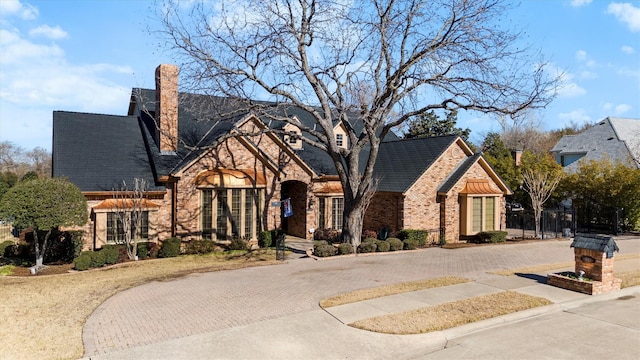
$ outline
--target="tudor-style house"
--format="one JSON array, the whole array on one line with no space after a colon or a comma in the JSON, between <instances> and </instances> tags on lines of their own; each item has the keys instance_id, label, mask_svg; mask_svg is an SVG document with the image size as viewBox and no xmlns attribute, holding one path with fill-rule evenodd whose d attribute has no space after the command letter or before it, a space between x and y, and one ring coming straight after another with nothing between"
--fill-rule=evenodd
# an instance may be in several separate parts
<instances>
[{"instance_id":1,"label":"tudor-style house","mask_svg":"<svg viewBox=\"0 0 640 360\"><path fill-rule=\"evenodd\" d=\"M281 227L288 235L311 238L314 229L328 228L341 230L344 204L342 188L331 160L327 154L301 140L306 134L296 124L313 129L313 118L303 110L292 106L286 110L293 122L264 121L230 99L196 94L178 93L178 68L173 65L160 65L156 70L156 89L133 89L127 116L121 116L57 111L53 113L53 176L67 178L81 189L87 198L91 217L85 228L88 248L99 248L120 238L124 232L114 215L114 190L137 179L145 179L148 185L145 192L143 224L139 237L156 242L176 235L186 241L201 238L224 240L237 236L256 241L260 231ZM480 154L475 154L461 138L453 136L403 140L390 133L381 144L374 172L379 183L364 218L364 229L372 230L426 229L454 242L482 231L503 229L505 225L505 196L512 193ZM335 126L336 141L339 146L349 147L344 126L338 122ZM291 216L284 217L281 202L289 198Z\"/></svg>"}]
</instances>

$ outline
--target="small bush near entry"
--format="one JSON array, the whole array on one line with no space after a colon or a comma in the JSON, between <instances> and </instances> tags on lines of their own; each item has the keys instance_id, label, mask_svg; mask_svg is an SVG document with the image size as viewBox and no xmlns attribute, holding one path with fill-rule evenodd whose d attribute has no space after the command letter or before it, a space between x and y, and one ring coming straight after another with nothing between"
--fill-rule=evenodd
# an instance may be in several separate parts
<instances>
[{"instance_id":1,"label":"small bush near entry","mask_svg":"<svg viewBox=\"0 0 640 360\"><path fill-rule=\"evenodd\" d=\"M478 233L474 240L478 243L501 243L506 241L506 237L508 233L504 231L487 231Z\"/></svg>"},{"instance_id":2,"label":"small bush near entry","mask_svg":"<svg viewBox=\"0 0 640 360\"><path fill-rule=\"evenodd\" d=\"M404 245L402 241L400 239L396 238L389 238L385 241L389 244L389 251L397 251L402 250Z\"/></svg>"},{"instance_id":3,"label":"small bush near entry","mask_svg":"<svg viewBox=\"0 0 640 360\"><path fill-rule=\"evenodd\" d=\"M377 238L373 237L369 237L365 238L362 242L363 243L376 243L378 241Z\"/></svg>"},{"instance_id":4,"label":"small bush near entry","mask_svg":"<svg viewBox=\"0 0 640 360\"><path fill-rule=\"evenodd\" d=\"M259 236L258 243L259 247L262 248L267 248L272 246L273 242L272 235L272 231L262 231Z\"/></svg>"},{"instance_id":5,"label":"small bush near entry","mask_svg":"<svg viewBox=\"0 0 640 360\"><path fill-rule=\"evenodd\" d=\"M163 258L174 257L178 256L180 253L181 239L173 237L175 238L170 238L163 241L159 252L158 256Z\"/></svg>"},{"instance_id":6,"label":"small bush near entry","mask_svg":"<svg viewBox=\"0 0 640 360\"><path fill-rule=\"evenodd\" d=\"M314 255L318 257L327 257L332 256L336 254L336 248L332 245L325 244L321 244L321 245L314 246Z\"/></svg>"},{"instance_id":7,"label":"small bush near entry","mask_svg":"<svg viewBox=\"0 0 640 360\"><path fill-rule=\"evenodd\" d=\"M314 240L314 247L320 245L328 245L329 243L325 240Z\"/></svg>"},{"instance_id":8,"label":"small bush near entry","mask_svg":"<svg viewBox=\"0 0 640 360\"><path fill-rule=\"evenodd\" d=\"M314 240L325 240L330 243L336 243L340 241L340 232L336 230L330 229L316 229L314 233Z\"/></svg>"},{"instance_id":9,"label":"small bush near entry","mask_svg":"<svg viewBox=\"0 0 640 360\"><path fill-rule=\"evenodd\" d=\"M106 245L100 250L104 255L104 263L107 265L112 265L117 263L118 262L119 252L118 246L110 245Z\"/></svg>"},{"instance_id":10,"label":"small bush near entry","mask_svg":"<svg viewBox=\"0 0 640 360\"><path fill-rule=\"evenodd\" d=\"M362 242L358 247L358 252L361 253L371 253L376 251L377 247L376 243L374 242Z\"/></svg>"},{"instance_id":11,"label":"small bush near entry","mask_svg":"<svg viewBox=\"0 0 640 360\"><path fill-rule=\"evenodd\" d=\"M408 238L403 241L403 249L406 250L413 250L417 248L418 247L418 243L417 240L410 238Z\"/></svg>"},{"instance_id":12,"label":"small bush near entry","mask_svg":"<svg viewBox=\"0 0 640 360\"><path fill-rule=\"evenodd\" d=\"M338 246L338 254L341 255L352 254L354 253L353 249L353 245L349 243L343 243Z\"/></svg>"},{"instance_id":13,"label":"small bush near entry","mask_svg":"<svg viewBox=\"0 0 640 360\"><path fill-rule=\"evenodd\" d=\"M244 240L239 238L234 238L236 239L232 239L229 245L229 250L248 250L249 248L249 244L248 242Z\"/></svg>"},{"instance_id":14,"label":"small bush near entry","mask_svg":"<svg viewBox=\"0 0 640 360\"><path fill-rule=\"evenodd\" d=\"M424 230L405 229L401 231L405 237L405 238L401 240L412 239L416 241L417 247L422 247L426 246L427 241L428 237L428 231Z\"/></svg>"},{"instance_id":15,"label":"small bush near entry","mask_svg":"<svg viewBox=\"0 0 640 360\"><path fill-rule=\"evenodd\" d=\"M375 231L371 230L364 230L362 234L362 235L365 239L368 238L372 238L377 239L378 235L379 234Z\"/></svg>"},{"instance_id":16,"label":"small bush near entry","mask_svg":"<svg viewBox=\"0 0 640 360\"><path fill-rule=\"evenodd\" d=\"M380 240L376 242L377 247L376 250L378 252L388 252L390 249L390 244L386 241L385 241Z\"/></svg>"},{"instance_id":17,"label":"small bush near entry","mask_svg":"<svg viewBox=\"0 0 640 360\"><path fill-rule=\"evenodd\" d=\"M91 258L91 252L83 252L75 259L74 260L74 269L78 270L79 271L84 271L89 269L90 268Z\"/></svg>"}]
</instances>

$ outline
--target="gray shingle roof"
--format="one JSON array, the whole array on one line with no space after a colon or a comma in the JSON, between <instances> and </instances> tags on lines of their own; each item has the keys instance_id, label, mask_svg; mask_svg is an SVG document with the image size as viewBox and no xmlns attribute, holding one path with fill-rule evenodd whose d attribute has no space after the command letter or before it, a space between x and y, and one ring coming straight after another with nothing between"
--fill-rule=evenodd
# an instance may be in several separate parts
<instances>
[{"instance_id":1,"label":"gray shingle roof","mask_svg":"<svg viewBox=\"0 0 640 360\"><path fill-rule=\"evenodd\" d=\"M443 136L426 138L401 140L381 143L378 158L374 168L374 177L379 177L378 191L399 192L406 192L433 163L458 137L456 136Z\"/></svg>"},{"instance_id":2,"label":"gray shingle roof","mask_svg":"<svg viewBox=\"0 0 640 360\"><path fill-rule=\"evenodd\" d=\"M551 151L559 156L580 154L584 155L581 159L598 161L608 157L613 161L629 162L634 157L636 166L640 167L640 119L608 118L579 134L573 135L566 135L561 138ZM577 170L579 165L577 161L566 166L566 170L572 172Z\"/></svg>"},{"instance_id":3,"label":"gray shingle roof","mask_svg":"<svg viewBox=\"0 0 640 360\"><path fill-rule=\"evenodd\" d=\"M53 177L66 177L83 191L108 191L119 187L123 180L132 185L134 178L146 179L150 190L163 190L164 188L155 185L153 174L146 148L141 135L141 127L137 118L132 116L118 116L59 111L54 111L53 116Z\"/></svg>"},{"instance_id":4,"label":"gray shingle roof","mask_svg":"<svg viewBox=\"0 0 640 360\"><path fill-rule=\"evenodd\" d=\"M576 236L570 246L570 247L584 249L593 250L607 253L607 258L613 257L613 251L620 251L614 239L610 236L605 236L585 234L581 234Z\"/></svg>"},{"instance_id":5,"label":"gray shingle roof","mask_svg":"<svg viewBox=\"0 0 640 360\"><path fill-rule=\"evenodd\" d=\"M469 157L459 164L459 165L449 176L438 189L438 192L448 193L462 177L481 156L481 153L477 153Z\"/></svg>"}]
</instances>

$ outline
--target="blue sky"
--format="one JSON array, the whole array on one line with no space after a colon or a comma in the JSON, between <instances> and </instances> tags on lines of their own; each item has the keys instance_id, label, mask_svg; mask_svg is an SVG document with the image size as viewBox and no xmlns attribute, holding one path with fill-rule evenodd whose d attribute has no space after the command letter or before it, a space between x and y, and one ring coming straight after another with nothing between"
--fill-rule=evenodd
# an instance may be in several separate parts
<instances>
[{"instance_id":1,"label":"blue sky","mask_svg":"<svg viewBox=\"0 0 640 360\"><path fill-rule=\"evenodd\" d=\"M0 0L0 141L8 140L27 150L40 147L51 150L52 111L59 110L125 115L132 87L154 88L154 68L161 63L173 63L171 54L163 51L156 38L148 33L147 28L153 21L152 2L116 0L60 0L52 1ZM526 31L523 41L540 50L550 62L550 70L564 73L562 87L556 100L547 108L536 114L545 129L556 129L572 123L594 122L608 116L640 118L640 1L580 0L523 0L520 6L506 15L504 20ZM458 126L472 128L472 142L480 142L487 132L500 130L494 118L475 114L460 114Z\"/></svg>"}]
</instances>

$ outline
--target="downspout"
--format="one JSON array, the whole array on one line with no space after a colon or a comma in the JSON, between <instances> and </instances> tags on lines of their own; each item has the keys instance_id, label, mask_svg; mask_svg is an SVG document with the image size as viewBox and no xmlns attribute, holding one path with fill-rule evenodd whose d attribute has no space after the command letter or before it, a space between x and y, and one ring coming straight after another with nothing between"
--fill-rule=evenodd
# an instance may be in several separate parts
<instances>
[{"instance_id":1,"label":"downspout","mask_svg":"<svg viewBox=\"0 0 640 360\"><path fill-rule=\"evenodd\" d=\"M172 192L171 205L171 237L176 237L177 221L177 182L175 179L171 179Z\"/></svg>"}]
</instances>

